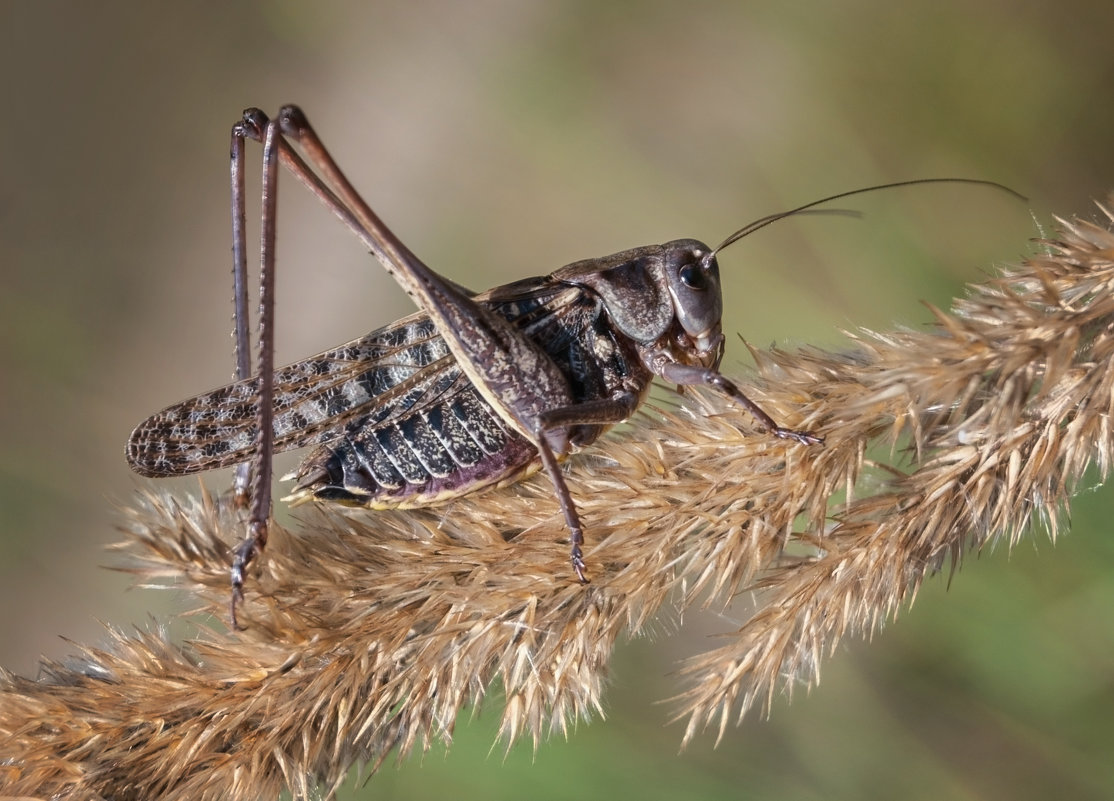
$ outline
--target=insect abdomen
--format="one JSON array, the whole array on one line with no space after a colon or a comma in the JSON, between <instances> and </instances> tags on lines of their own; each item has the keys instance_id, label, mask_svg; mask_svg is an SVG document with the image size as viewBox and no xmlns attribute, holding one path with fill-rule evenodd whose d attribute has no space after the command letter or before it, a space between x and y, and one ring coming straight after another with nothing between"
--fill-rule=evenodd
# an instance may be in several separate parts
<instances>
[{"instance_id":1,"label":"insect abdomen","mask_svg":"<svg viewBox=\"0 0 1114 801\"><path fill-rule=\"evenodd\" d=\"M298 499L306 496L373 508L412 507L436 503L491 485L512 481L537 468L537 449L510 428L470 386L424 411L405 416L391 424L358 430L358 421L351 429L352 433L312 452L297 471L298 484L292 497Z\"/></svg>"},{"instance_id":2,"label":"insect abdomen","mask_svg":"<svg viewBox=\"0 0 1114 801\"><path fill-rule=\"evenodd\" d=\"M383 422L365 416L347 423L344 434L313 451L297 471L293 499L313 498L375 508L413 507L437 503L493 485L510 483L539 468L537 448L511 428L466 380L458 367L441 373L435 385L415 387L414 392L432 400ZM567 377L574 404L605 399L632 388L644 392L651 378L631 346L611 329L598 298L579 288L572 292L562 289L561 314L550 313L544 304L549 295L519 297L494 306L542 346ZM576 425L569 438L576 447L590 444L606 429L606 425Z\"/></svg>"}]
</instances>

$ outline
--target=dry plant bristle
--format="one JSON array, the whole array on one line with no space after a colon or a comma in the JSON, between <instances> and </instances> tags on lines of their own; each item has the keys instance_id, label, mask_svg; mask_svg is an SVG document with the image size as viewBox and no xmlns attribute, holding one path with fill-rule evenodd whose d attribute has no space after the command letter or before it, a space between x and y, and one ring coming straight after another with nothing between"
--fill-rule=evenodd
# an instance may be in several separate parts
<instances>
[{"instance_id":1,"label":"dry plant bristle","mask_svg":"<svg viewBox=\"0 0 1114 801\"><path fill-rule=\"evenodd\" d=\"M977 287L930 331L859 332L845 352L755 352L760 375L747 384L749 394L782 422L824 434L824 446L802 447L756 433L748 415L706 392L686 394L675 410L651 410L571 461L569 484L588 532L589 586L576 583L569 565L565 524L545 477L420 512L350 513L312 508L291 531L276 528L239 609L246 632L211 632L181 647L161 636L112 633L110 645L85 651L68 665L48 664L40 681L0 675L0 782L7 793L43 797L214 799L272 797L285 787L304 797L317 785L329 793L355 762L379 763L451 737L461 707L479 702L497 680L505 697L501 726L505 739L538 738L600 712L601 693L616 639L640 632L663 605L726 604L743 589L755 592L756 612L725 644L685 665L686 688L676 699L686 741L708 725L721 731L755 704L767 706L774 692L817 681L821 661L847 633L871 633L913 597L926 576L956 565L964 553L999 538L1014 543L1036 518L1056 537L1066 503L1092 461L1104 478L1110 466L1114 365L1114 233L1091 223L1074 222L1041 255ZM245 532L241 517L207 494L181 500L151 491L129 513L123 548L142 582L166 581L196 591L199 612L227 615L229 546Z\"/></svg>"}]
</instances>

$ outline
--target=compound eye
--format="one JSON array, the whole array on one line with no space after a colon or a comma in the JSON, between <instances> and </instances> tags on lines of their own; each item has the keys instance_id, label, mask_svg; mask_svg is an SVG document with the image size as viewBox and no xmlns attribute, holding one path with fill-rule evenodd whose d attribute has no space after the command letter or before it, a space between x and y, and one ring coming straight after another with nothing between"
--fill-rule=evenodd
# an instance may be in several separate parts
<instances>
[{"instance_id":1,"label":"compound eye","mask_svg":"<svg viewBox=\"0 0 1114 801\"><path fill-rule=\"evenodd\" d=\"M701 264L688 264L680 269L679 276L683 284L688 288L699 291L703 291L708 288L706 272Z\"/></svg>"}]
</instances>

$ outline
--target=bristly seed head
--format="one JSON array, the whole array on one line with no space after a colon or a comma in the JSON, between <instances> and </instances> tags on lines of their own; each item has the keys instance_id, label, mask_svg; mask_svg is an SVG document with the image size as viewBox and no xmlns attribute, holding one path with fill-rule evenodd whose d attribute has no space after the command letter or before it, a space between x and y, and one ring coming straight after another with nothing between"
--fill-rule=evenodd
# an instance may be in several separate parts
<instances>
[{"instance_id":1,"label":"bristly seed head","mask_svg":"<svg viewBox=\"0 0 1114 801\"><path fill-rule=\"evenodd\" d=\"M420 513L311 513L292 535L276 527L277 546L258 563L241 614L247 632L211 633L185 647L158 635L114 632L110 649L89 649L71 666L48 665L40 682L0 674L5 790L13 796L113 797L143 787L168 800L275 796L283 787L306 794L312 781L334 788L355 761L380 762L451 737L457 715L499 680L505 693L501 732L507 740L544 735L597 712L616 639L640 632L670 598L682 605L727 603L745 588L753 591L757 607L742 627L683 669L689 687L675 699L689 739L708 726L721 732L750 707L817 680L820 660L848 633L870 634L913 597L924 578L997 538L1015 542L1037 515L1057 537L1068 499L1093 461L1104 478L1112 463L1109 415L1114 393L1114 232L1088 223L1075 223L1042 255L976 288L930 331L861 332L839 351L755 351L759 373L746 386L766 408L797 413L804 425L825 424L826 447L807 450L751 434L748 415L702 392L687 393L676 409L647 413L588 455L573 459L569 482L590 533L585 552L596 567L591 586L582 586L569 576L564 526L546 479L533 480ZM224 619L228 549L243 533L239 515L208 496L178 500L162 492L141 497L125 523L129 568L145 583L162 579L197 593L199 611Z\"/></svg>"}]
</instances>

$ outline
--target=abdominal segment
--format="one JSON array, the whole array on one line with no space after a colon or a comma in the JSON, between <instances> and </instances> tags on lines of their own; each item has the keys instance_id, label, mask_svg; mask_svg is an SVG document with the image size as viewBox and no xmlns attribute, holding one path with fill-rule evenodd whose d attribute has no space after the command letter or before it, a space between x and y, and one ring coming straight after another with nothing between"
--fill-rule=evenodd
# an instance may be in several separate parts
<instances>
[{"instance_id":1,"label":"abdominal segment","mask_svg":"<svg viewBox=\"0 0 1114 801\"><path fill-rule=\"evenodd\" d=\"M467 388L444 401L388 424L368 427L348 426L343 437L316 448L295 472L297 482L292 499L312 498L374 508L406 508L438 503L491 485L509 483L538 468L539 460L535 446L509 427L472 387Z\"/></svg>"}]
</instances>

